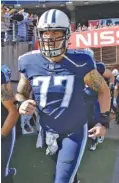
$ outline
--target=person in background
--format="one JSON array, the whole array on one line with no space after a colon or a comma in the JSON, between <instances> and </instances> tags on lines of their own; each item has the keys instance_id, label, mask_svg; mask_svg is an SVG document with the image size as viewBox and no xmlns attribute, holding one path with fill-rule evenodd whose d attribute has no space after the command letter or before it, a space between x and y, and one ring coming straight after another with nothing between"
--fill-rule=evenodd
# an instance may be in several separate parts
<instances>
[{"instance_id":1,"label":"person in background","mask_svg":"<svg viewBox=\"0 0 119 183\"><path fill-rule=\"evenodd\" d=\"M115 79L115 80L114 84L115 82L114 86L116 83L116 78L119 74L119 71L116 69L115 68L112 72L113 75Z\"/></svg>"},{"instance_id":2,"label":"person in background","mask_svg":"<svg viewBox=\"0 0 119 183\"><path fill-rule=\"evenodd\" d=\"M34 19L28 17L24 18L23 14L23 10L20 10L20 12L18 12L17 25L18 25L17 40L18 41L27 41L28 39L28 34L27 27L31 22L32 24L32 20Z\"/></svg>"},{"instance_id":3,"label":"person in background","mask_svg":"<svg viewBox=\"0 0 119 183\"><path fill-rule=\"evenodd\" d=\"M119 123L119 74L116 79L116 83L114 91L113 105L115 107L116 111L116 120L118 125Z\"/></svg>"},{"instance_id":4,"label":"person in background","mask_svg":"<svg viewBox=\"0 0 119 183\"><path fill-rule=\"evenodd\" d=\"M19 12L15 9L11 9L8 13L10 23L9 24L9 28L7 32L7 41L11 41L9 42L13 41L16 41L16 33L17 29L16 26L16 22L15 18L18 13Z\"/></svg>"},{"instance_id":5,"label":"person in background","mask_svg":"<svg viewBox=\"0 0 119 183\"><path fill-rule=\"evenodd\" d=\"M29 24L27 27L28 35L28 41L31 42L32 42L33 34L33 27L34 29L33 21L30 23ZM28 17L29 19L33 19L33 15L31 14L29 14Z\"/></svg>"},{"instance_id":6,"label":"person in background","mask_svg":"<svg viewBox=\"0 0 119 183\"><path fill-rule=\"evenodd\" d=\"M1 7L1 45L4 46L5 38L5 33L6 33L8 29L8 25L6 23L6 18L7 20L6 15L6 11L7 7L6 6L2 4Z\"/></svg>"},{"instance_id":7,"label":"person in background","mask_svg":"<svg viewBox=\"0 0 119 183\"><path fill-rule=\"evenodd\" d=\"M15 141L15 135L16 137L15 129L15 125L18 119L19 115L19 114L16 107L14 103L15 101L14 95L12 89L12 87L10 81L10 71L8 67L4 65L2 65L1 68L1 183L13 183L13 175L15 175L16 171L16 169L11 168L10 170L9 166L11 157L13 152Z\"/></svg>"},{"instance_id":8,"label":"person in background","mask_svg":"<svg viewBox=\"0 0 119 183\"><path fill-rule=\"evenodd\" d=\"M111 91L111 112L117 114L117 112L115 106L113 105L114 93L114 88L115 87L113 87ZM119 75L119 71L117 69L113 69L112 72L112 74L114 78L114 85L115 86L117 81L116 80L117 76Z\"/></svg>"},{"instance_id":9,"label":"person in background","mask_svg":"<svg viewBox=\"0 0 119 183\"><path fill-rule=\"evenodd\" d=\"M106 69L105 70L105 71L103 75L104 78L107 83L108 87L109 85L110 90L115 88L114 87L115 78L111 71L112 70Z\"/></svg>"}]
</instances>

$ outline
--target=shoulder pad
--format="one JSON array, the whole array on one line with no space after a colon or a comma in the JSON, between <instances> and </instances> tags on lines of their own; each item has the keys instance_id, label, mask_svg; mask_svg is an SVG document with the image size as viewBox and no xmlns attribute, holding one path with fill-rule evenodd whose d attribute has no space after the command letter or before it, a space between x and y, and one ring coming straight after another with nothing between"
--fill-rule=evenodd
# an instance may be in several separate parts
<instances>
[{"instance_id":1,"label":"shoulder pad","mask_svg":"<svg viewBox=\"0 0 119 183\"><path fill-rule=\"evenodd\" d=\"M34 50L29 52L28 52L20 56L19 57L18 59L24 58L26 56L35 55L33 54L38 54L39 53L40 55L40 50Z\"/></svg>"},{"instance_id":2,"label":"shoulder pad","mask_svg":"<svg viewBox=\"0 0 119 183\"><path fill-rule=\"evenodd\" d=\"M82 49L77 50L79 49L68 49L67 52L69 54L77 54L75 55L79 54L82 54L90 56L92 58L93 58L89 51Z\"/></svg>"}]
</instances>

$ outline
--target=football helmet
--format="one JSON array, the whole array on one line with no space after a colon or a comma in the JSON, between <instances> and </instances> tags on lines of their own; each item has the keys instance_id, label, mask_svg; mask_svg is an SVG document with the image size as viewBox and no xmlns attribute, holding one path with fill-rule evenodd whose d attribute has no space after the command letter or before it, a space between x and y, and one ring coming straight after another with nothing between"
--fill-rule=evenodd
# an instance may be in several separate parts
<instances>
[{"instance_id":1,"label":"football helmet","mask_svg":"<svg viewBox=\"0 0 119 183\"><path fill-rule=\"evenodd\" d=\"M114 69L112 72L112 73L114 76L118 76L119 72L117 69Z\"/></svg>"},{"instance_id":2,"label":"football helmet","mask_svg":"<svg viewBox=\"0 0 119 183\"><path fill-rule=\"evenodd\" d=\"M70 22L68 16L63 12L59 10L55 9L51 9L43 13L40 18L37 26L38 36L39 45L41 53L45 56L48 57L55 57L59 56L63 54L65 49L68 47L68 40L70 36L71 28ZM62 31L63 33L63 35L59 37L48 37L43 36L43 33L47 31ZM57 47L56 44L58 41L59 43L59 45ZM52 43L52 47L51 45Z\"/></svg>"}]
</instances>

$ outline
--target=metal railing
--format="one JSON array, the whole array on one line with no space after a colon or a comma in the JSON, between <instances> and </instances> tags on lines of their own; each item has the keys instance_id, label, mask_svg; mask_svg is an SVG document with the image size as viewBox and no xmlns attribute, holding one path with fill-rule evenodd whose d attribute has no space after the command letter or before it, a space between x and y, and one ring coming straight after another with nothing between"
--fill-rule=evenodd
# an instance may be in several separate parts
<instances>
[{"instance_id":1,"label":"metal railing","mask_svg":"<svg viewBox=\"0 0 119 183\"><path fill-rule=\"evenodd\" d=\"M6 22L2 22L1 25L1 40L2 46L7 45L5 44L9 44L13 42L23 42L25 41L30 42L32 43L35 38L35 36L34 32L37 32L33 30L35 29L35 27L29 19L28 22L29 20L29 24L26 20L26 23L25 21L21 21L19 22L15 20L10 19L8 23L8 20L6 24Z\"/></svg>"}]
</instances>

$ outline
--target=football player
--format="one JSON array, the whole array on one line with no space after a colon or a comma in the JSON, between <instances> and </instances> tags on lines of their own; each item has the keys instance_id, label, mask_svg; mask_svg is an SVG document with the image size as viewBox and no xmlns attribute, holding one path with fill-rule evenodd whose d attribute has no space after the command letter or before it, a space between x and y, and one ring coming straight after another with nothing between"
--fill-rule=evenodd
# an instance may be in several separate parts
<instances>
[{"instance_id":1,"label":"football player","mask_svg":"<svg viewBox=\"0 0 119 183\"><path fill-rule=\"evenodd\" d=\"M15 142L15 123L17 122L19 115L19 114L16 107L14 103L15 100L11 85L10 80L10 71L8 67L4 65L2 65L1 68L1 115L2 113L1 118L1 182L4 183L13 183L13 175L15 174L16 170L12 168L11 170L9 167L10 160L12 155Z\"/></svg>"},{"instance_id":2,"label":"football player","mask_svg":"<svg viewBox=\"0 0 119 183\"><path fill-rule=\"evenodd\" d=\"M40 123L43 129L46 133L49 132L53 134L58 134L58 141L60 141L57 160L54 181L56 183L78 183L76 176L79 167L85 150L88 134L86 104L84 97L84 87L87 85L98 93L101 115L100 122L90 129L89 133L89 137L100 136L104 136L109 125L110 94L108 86L102 77L97 71L95 67L95 64L92 58L85 50L83 51L67 50L71 27L69 19L65 13L56 9L52 9L45 12L40 18L37 26L39 43L40 50L30 52L19 57L19 72L21 72L21 77L17 89L16 99L21 103L19 111L22 114L32 115L37 107L40 115ZM34 96L34 100L29 99L29 94L32 89Z\"/></svg>"},{"instance_id":3,"label":"football player","mask_svg":"<svg viewBox=\"0 0 119 183\"><path fill-rule=\"evenodd\" d=\"M103 75L104 78L108 85L111 91L112 90L114 89L115 79L114 75L112 74L111 70L107 69L105 69L105 71Z\"/></svg>"},{"instance_id":4,"label":"football player","mask_svg":"<svg viewBox=\"0 0 119 183\"><path fill-rule=\"evenodd\" d=\"M115 101L114 98L114 92L115 86L112 91L111 94L112 94L111 107L112 111L110 111L116 114L117 114L117 111L114 105L113 106L113 101ZM114 86L116 85L117 81L117 79L116 79L119 74L119 71L116 69L115 68L112 72L112 73L114 77Z\"/></svg>"},{"instance_id":5,"label":"football player","mask_svg":"<svg viewBox=\"0 0 119 183\"><path fill-rule=\"evenodd\" d=\"M119 74L116 79L116 86L115 84L114 94L113 105L116 109L116 120L118 125L119 123Z\"/></svg>"},{"instance_id":6,"label":"football player","mask_svg":"<svg viewBox=\"0 0 119 183\"><path fill-rule=\"evenodd\" d=\"M115 85L116 83L116 78L119 74L119 71L116 69L115 68L112 72L113 75L115 79Z\"/></svg>"},{"instance_id":7,"label":"football player","mask_svg":"<svg viewBox=\"0 0 119 183\"><path fill-rule=\"evenodd\" d=\"M110 111L114 111L116 114L116 111L113 105L113 100L114 90L115 82L115 78L112 72L110 71L112 70L106 69L103 75L104 78L107 83L108 87L109 85L111 96L111 102Z\"/></svg>"}]
</instances>

